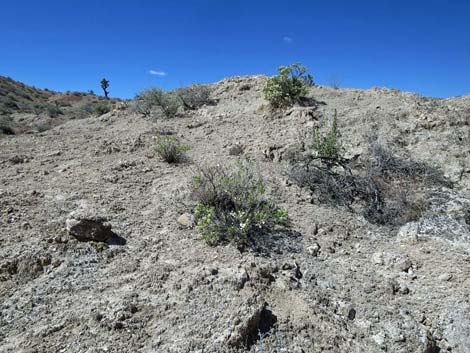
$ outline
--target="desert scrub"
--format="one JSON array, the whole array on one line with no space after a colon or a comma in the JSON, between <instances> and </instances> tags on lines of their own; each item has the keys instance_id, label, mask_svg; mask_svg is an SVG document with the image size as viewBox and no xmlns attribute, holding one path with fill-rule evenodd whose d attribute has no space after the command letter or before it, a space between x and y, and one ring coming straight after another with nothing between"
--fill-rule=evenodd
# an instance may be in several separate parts
<instances>
[{"instance_id":1,"label":"desert scrub","mask_svg":"<svg viewBox=\"0 0 470 353\"><path fill-rule=\"evenodd\" d=\"M198 84L180 88L175 90L174 93L178 96L182 103L185 109L192 110L198 109L204 105L212 103L210 98L211 90L208 85Z\"/></svg>"},{"instance_id":2,"label":"desert scrub","mask_svg":"<svg viewBox=\"0 0 470 353\"><path fill-rule=\"evenodd\" d=\"M59 115L63 114L62 110L60 108L57 103L55 104L47 104L46 106L46 110L49 117L54 118L58 117Z\"/></svg>"},{"instance_id":3,"label":"desert scrub","mask_svg":"<svg viewBox=\"0 0 470 353\"><path fill-rule=\"evenodd\" d=\"M363 161L360 168L354 168L355 163L340 157L336 158L319 158L312 154L311 158L291 165L289 172L290 178L301 187L308 188L320 203L325 203L335 206L346 206L351 212L361 212L365 219L372 223L384 225L398 226L408 222L418 220L429 207L428 200L433 192L433 188L442 186L453 187L443 175L441 171L424 163L398 157L385 147L376 142L371 142L369 158Z\"/></svg>"},{"instance_id":4,"label":"desert scrub","mask_svg":"<svg viewBox=\"0 0 470 353\"><path fill-rule=\"evenodd\" d=\"M11 135L15 135L15 132L13 128L12 127L12 118L10 117L4 117L0 115L0 134Z\"/></svg>"},{"instance_id":5,"label":"desert scrub","mask_svg":"<svg viewBox=\"0 0 470 353\"><path fill-rule=\"evenodd\" d=\"M192 181L191 188L193 200L197 203L194 211L197 221L196 230L200 233L203 239L210 245L215 245L222 243L232 242L240 246L245 246L255 241L257 236L271 232L277 225L285 225L288 219L288 212L278 207L266 198L266 189L264 181L256 170L252 162L247 160L239 160L233 168L226 168L219 166L202 168Z\"/></svg>"},{"instance_id":6,"label":"desert scrub","mask_svg":"<svg viewBox=\"0 0 470 353\"><path fill-rule=\"evenodd\" d=\"M278 75L269 78L263 88L263 92L265 97L273 108L283 108L291 106L299 101L304 96L308 94L308 87L313 85L313 77L311 74L307 74L307 68L299 63L296 63L289 66L282 66L278 68Z\"/></svg>"},{"instance_id":7,"label":"desert scrub","mask_svg":"<svg viewBox=\"0 0 470 353\"><path fill-rule=\"evenodd\" d=\"M330 129L325 135L321 135L317 128L314 129L312 135L312 143L311 147L315 155L321 158L328 159L340 159L341 146L339 138L339 133L337 125L337 111L335 110L334 112L332 124Z\"/></svg>"},{"instance_id":8,"label":"desert scrub","mask_svg":"<svg viewBox=\"0 0 470 353\"><path fill-rule=\"evenodd\" d=\"M182 162L186 160L186 152L190 150L190 146L185 144L180 143L175 136L158 136L155 146L155 151L165 162L170 163L177 163Z\"/></svg>"},{"instance_id":9,"label":"desert scrub","mask_svg":"<svg viewBox=\"0 0 470 353\"><path fill-rule=\"evenodd\" d=\"M156 109L163 114L167 118L173 118L177 115L178 109L182 106L182 102L178 95L173 92L165 92L160 89L156 88L151 88L142 91L136 96L135 101L136 111L146 116L150 116Z\"/></svg>"},{"instance_id":10,"label":"desert scrub","mask_svg":"<svg viewBox=\"0 0 470 353\"><path fill-rule=\"evenodd\" d=\"M110 112L111 108L108 104L104 103L97 103L93 108L94 113L98 116L100 116Z\"/></svg>"}]
</instances>

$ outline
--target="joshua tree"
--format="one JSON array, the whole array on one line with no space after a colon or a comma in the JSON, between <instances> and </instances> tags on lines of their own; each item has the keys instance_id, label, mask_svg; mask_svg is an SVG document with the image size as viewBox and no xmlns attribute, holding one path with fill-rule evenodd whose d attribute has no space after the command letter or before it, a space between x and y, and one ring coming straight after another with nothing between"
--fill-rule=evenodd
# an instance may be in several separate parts
<instances>
[{"instance_id":1,"label":"joshua tree","mask_svg":"<svg viewBox=\"0 0 470 353\"><path fill-rule=\"evenodd\" d=\"M104 78L101 81L101 88L103 89L105 97L108 98L109 91L107 90L109 86L109 81Z\"/></svg>"}]
</instances>

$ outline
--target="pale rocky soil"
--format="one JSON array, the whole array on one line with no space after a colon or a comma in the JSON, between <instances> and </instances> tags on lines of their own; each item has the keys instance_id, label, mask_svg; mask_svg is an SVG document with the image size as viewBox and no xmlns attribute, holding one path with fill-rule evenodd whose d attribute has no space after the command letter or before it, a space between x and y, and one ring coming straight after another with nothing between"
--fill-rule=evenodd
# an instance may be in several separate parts
<instances>
[{"instance_id":1,"label":"pale rocky soil","mask_svg":"<svg viewBox=\"0 0 470 353\"><path fill-rule=\"evenodd\" d=\"M123 107L98 118L69 121L49 131L30 135L8 136L0 139L0 352L349 352L470 353L470 96L436 100L388 89L355 90L314 87L311 94L319 103L318 108L296 108L278 115L270 113L260 91L265 76L229 78L214 85L216 103L172 120L149 121ZM299 133L328 121L336 108L344 145L349 157L367 155L367 137L374 134L401 154L439 166L455 186L451 189L443 187L432 195L431 208L421 219L398 228L370 224L361 216L342 208L312 203L309 193L286 181L285 150L298 140ZM236 143L243 146L245 155L253 157L279 205L289 210L292 225L289 234L278 234L260 251L252 250L240 253L234 245L208 247L193 229L182 229L175 220L183 211L177 204L198 164L229 163L237 159L228 152ZM107 218L114 232L127 241L123 246L77 241L64 229L71 212L86 212ZM192 147L189 163L170 166L153 155L154 135L162 129L171 130Z\"/></svg>"}]
</instances>

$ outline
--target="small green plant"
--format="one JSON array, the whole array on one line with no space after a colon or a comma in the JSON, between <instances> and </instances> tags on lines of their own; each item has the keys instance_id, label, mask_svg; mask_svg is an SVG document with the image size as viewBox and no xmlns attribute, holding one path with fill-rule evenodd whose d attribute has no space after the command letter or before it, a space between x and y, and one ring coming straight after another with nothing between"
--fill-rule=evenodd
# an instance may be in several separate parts
<instances>
[{"instance_id":1,"label":"small green plant","mask_svg":"<svg viewBox=\"0 0 470 353\"><path fill-rule=\"evenodd\" d=\"M147 89L139 93L135 98L137 111L145 116L150 116L155 108L158 108L163 114L167 118L174 118L182 104L181 100L175 93L171 92L165 92L157 88L150 88L152 89Z\"/></svg>"},{"instance_id":2,"label":"small green plant","mask_svg":"<svg viewBox=\"0 0 470 353\"><path fill-rule=\"evenodd\" d=\"M110 112L111 108L108 104L104 103L97 103L94 107L93 109L94 113L98 116L100 116L109 112Z\"/></svg>"},{"instance_id":3,"label":"small green plant","mask_svg":"<svg viewBox=\"0 0 470 353\"><path fill-rule=\"evenodd\" d=\"M263 88L263 92L265 97L273 108L283 108L291 106L300 100L301 97L305 96L308 92L308 87L314 84L312 75L307 73L307 68L299 63L296 63L289 66L282 66L278 68L279 75L270 77Z\"/></svg>"},{"instance_id":4,"label":"small green plant","mask_svg":"<svg viewBox=\"0 0 470 353\"><path fill-rule=\"evenodd\" d=\"M167 135L158 137L157 142L155 146L155 151L162 159L168 163L178 163L184 161L186 157L185 153L190 150L190 146L180 143L175 136Z\"/></svg>"},{"instance_id":5,"label":"small green plant","mask_svg":"<svg viewBox=\"0 0 470 353\"><path fill-rule=\"evenodd\" d=\"M313 129L312 140L312 149L316 156L321 158L333 160L340 158L341 146L339 140L339 133L337 125L337 112L335 109L331 127L330 131L326 135L322 136L317 129Z\"/></svg>"},{"instance_id":6,"label":"small green plant","mask_svg":"<svg viewBox=\"0 0 470 353\"><path fill-rule=\"evenodd\" d=\"M253 163L247 160L242 160L237 163L235 168L229 169L218 166L203 169L193 178L191 187L193 198L196 202L194 211L197 218L196 230L200 233L203 239L210 245L216 245L220 243L231 242L244 246L255 239L257 235L272 231L276 225L286 224L288 217L287 211L277 207L265 197L266 190L265 185L261 177L254 168Z\"/></svg>"}]
</instances>

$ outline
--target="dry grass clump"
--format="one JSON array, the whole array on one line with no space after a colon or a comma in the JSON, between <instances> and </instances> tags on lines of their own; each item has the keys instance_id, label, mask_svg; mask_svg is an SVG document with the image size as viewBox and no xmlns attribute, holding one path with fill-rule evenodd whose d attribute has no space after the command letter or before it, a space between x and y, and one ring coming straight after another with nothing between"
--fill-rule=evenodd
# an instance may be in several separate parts
<instances>
[{"instance_id":1,"label":"dry grass clump","mask_svg":"<svg viewBox=\"0 0 470 353\"><path fill-rule=\"evenodd\" d=\"M155 151L166 163L174 164L183 162L187 160L186 152L190 150L190 146L180 143L176 137L171 135L164 135L158 137L155 146Z\"/></svg>"}]
</instances>

